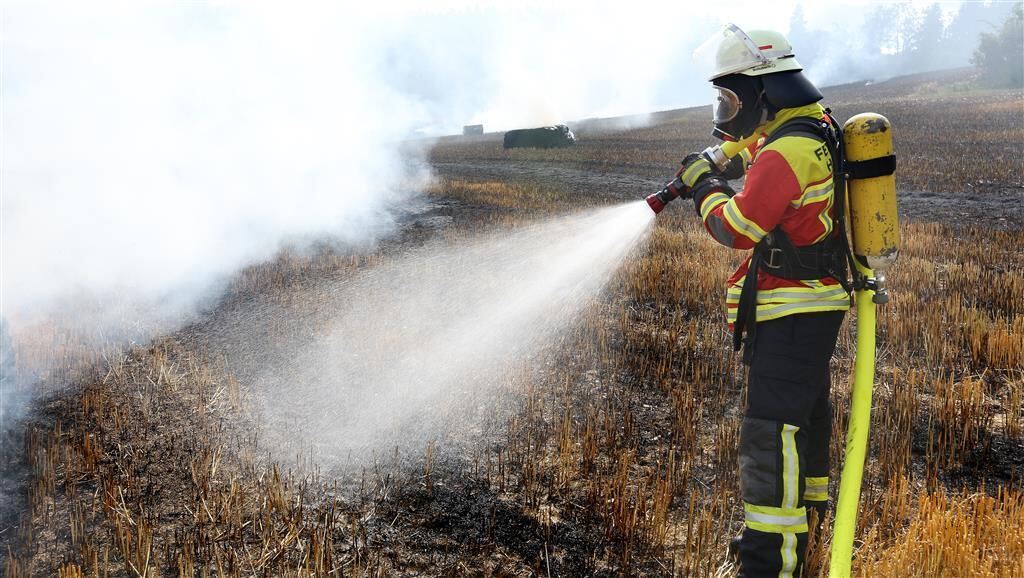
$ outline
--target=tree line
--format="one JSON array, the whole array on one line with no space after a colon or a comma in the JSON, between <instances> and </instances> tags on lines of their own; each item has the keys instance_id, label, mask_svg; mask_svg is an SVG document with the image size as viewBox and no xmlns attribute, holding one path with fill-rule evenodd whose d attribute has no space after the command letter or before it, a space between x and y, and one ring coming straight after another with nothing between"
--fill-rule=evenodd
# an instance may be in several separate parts
<instances>
[{"instance_id":1,"label":"tree line","mask_svg":"<svg viewBox=\"0 0 1024 578\"><path fill-rule=\"evenodd\" d=\"M801 61L820 81L842 82L842 78L864 80L881 79L897 75L973 65L979 68L982 82L991 86L1021 86L1024 81L1024 10L1020 1L965 1L951 18L945 17L939 3L933 3L918 11L909 0L900 0L865 8L839 4L835 11L867 10L858 29L822 30L808 22L802 5L797 5L790 19L789 39L797 50Z\"/></svg>"}]
</instances>

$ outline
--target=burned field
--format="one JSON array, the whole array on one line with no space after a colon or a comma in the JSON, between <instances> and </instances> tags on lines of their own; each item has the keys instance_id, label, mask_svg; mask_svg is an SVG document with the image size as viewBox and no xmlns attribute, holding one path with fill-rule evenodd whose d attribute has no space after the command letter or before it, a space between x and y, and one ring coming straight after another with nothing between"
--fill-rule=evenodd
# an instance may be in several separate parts
<instances>
[{"instance_id":1,"label":"burned field","mask_svg":"<svg viewBox=\"0 0 1024 578\"><path fill-rule=\"evenodd\" d=\"M604 290L555 341L528 360L508 367L485 399L422 408L449 426L406 444L388 444L343 466L329 464L301 443L289 446L265 416L264 366L288 364L294 352L328 334L339 287L431 243L458 243L495 229L512 232L552 216L639 199L659 186L685 152L707 146L706 109L655 113L646 127L596 121L572 127L580 142L570 149L504 151L500 134L443 139L431 154L439 179L395 237L368 251L325 246L315 252L291 253L239 273L218 303L186 328L129 350L80 351L43 327L18 343L19 360L59 350L82 370L40 376L38 401L4 445L5 482L19 498L1 533L5 576L308 575L560 575L730 576L725 544L742 526L736 450L743 397L743 368L730 350L723 309L724 281L741 257L703 235L690 207L680 203L660 215L644 246L630 254ZM934 575L1016 576L1024 572L1024 253L1024 96L1019 92L962 93L949 88L951 76L929 75L866 87L841 87L825 92L839 119L870 109L889 116L896 130L904 246L890 277L892 301L879 311L879 353L871 438L854 569L861 576ZM845 433L854 339L849 318L834 361L833 500ZM816 576L826 568L829 534L814 538L807 564ZM402 352L381 346L381 365Z\"/></svg>"}]
</instances>

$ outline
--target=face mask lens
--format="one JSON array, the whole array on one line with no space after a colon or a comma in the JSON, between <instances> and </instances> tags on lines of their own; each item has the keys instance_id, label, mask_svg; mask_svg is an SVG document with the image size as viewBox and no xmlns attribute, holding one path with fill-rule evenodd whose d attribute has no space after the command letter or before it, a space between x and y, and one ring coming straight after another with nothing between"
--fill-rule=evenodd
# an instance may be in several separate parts
<instances>
[{"instance_id":1,"label":"face mask lens","mask_svg":"<svg viewBox=\"0 0 1024 578\"><path fill-rule=\"evenodd\" d=\"M741 103L737 95L730 90L722 87L715 87L717 92L716 101L714 105L714 122L717 124L724 123L734 119L738 114L741 107Z\"/></svg>"}]
</instances>

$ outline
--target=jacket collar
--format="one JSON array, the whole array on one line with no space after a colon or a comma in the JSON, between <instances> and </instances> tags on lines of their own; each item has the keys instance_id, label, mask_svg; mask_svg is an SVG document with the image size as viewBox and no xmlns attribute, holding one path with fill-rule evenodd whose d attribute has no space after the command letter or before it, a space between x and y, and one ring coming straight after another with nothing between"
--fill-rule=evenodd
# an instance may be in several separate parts
<instances>
[{"instance_id":1,"label":"jacket collar","mask_svg":"<svg viewBox=\"0 0 1024 578\"><path fill-rule=\"evenodd\" d=\"M799 107L783 109L778 112L775 118L762 126L759 130L760 134L765 138L769 137L776 129L789 120L799 117L808 117L818 119L823 118L825 114L824 109L819 103L816 102L811 104Z\"/></svg>"}]
</instances>

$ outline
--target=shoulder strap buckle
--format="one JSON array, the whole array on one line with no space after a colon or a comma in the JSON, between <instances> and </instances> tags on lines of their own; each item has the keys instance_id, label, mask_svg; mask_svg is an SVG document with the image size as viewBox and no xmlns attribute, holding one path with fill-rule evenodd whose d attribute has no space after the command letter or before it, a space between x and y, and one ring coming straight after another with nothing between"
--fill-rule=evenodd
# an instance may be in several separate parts
<instances>
[{"instance_id":1,"label":"shoulder strap buckle","mask_svg":"<svg viewBox=\"0 0 1024 578\"><path fill-rule=\"evenodd\" d=\"M783 249L778 247L772 247L767 250L763 262L764 266L771 269L780 269L783 265L784 258Z\"/></svg>"}]
</instances>

